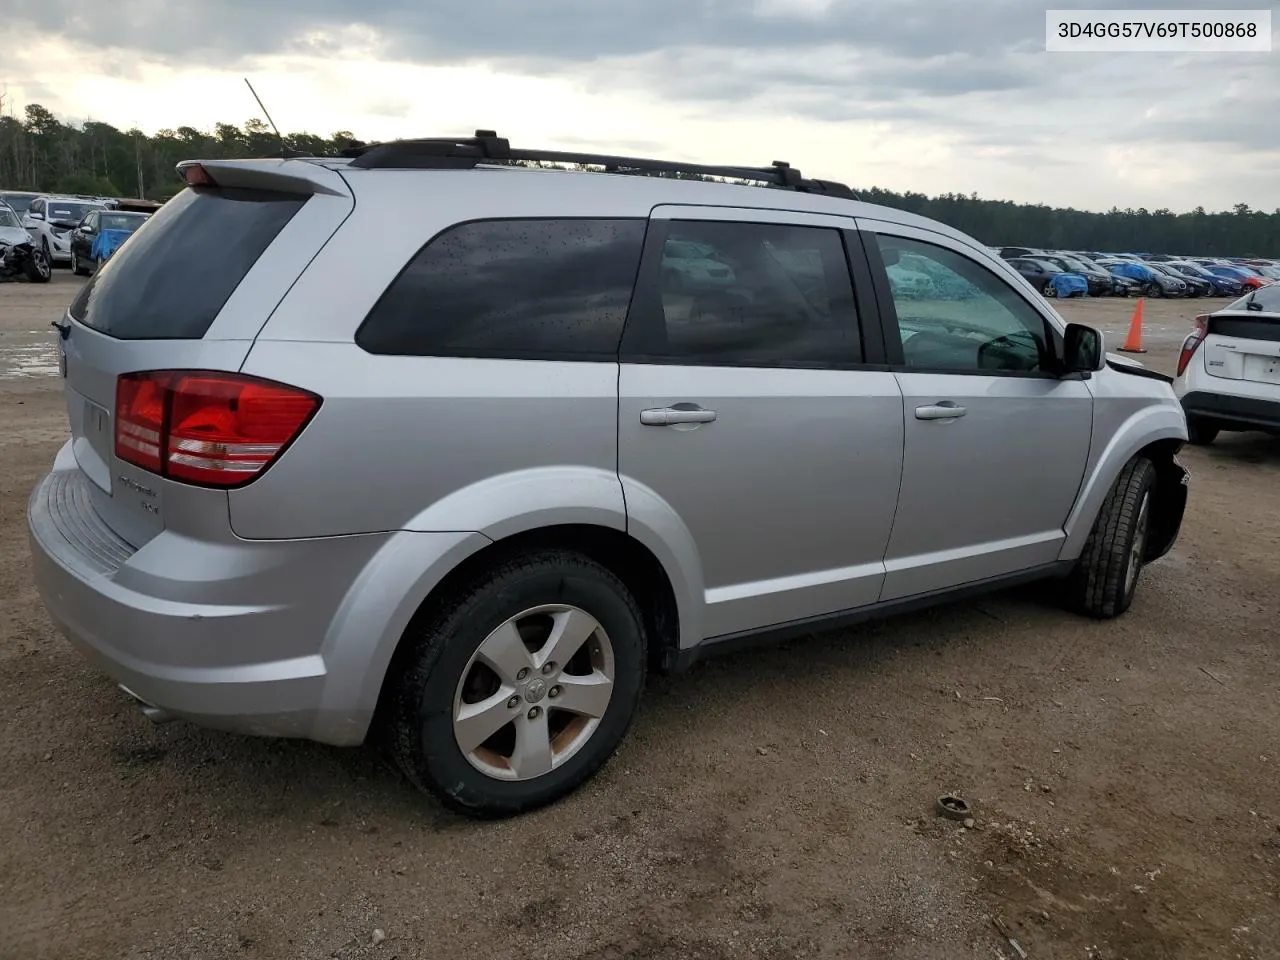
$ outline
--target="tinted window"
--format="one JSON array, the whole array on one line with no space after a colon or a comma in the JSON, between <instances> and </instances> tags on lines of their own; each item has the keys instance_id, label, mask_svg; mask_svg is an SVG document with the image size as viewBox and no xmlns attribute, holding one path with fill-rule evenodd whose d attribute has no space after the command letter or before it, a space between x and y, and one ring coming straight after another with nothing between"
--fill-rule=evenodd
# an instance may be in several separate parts
<instances>
[{"instance_id":1,"label":"tinted window","mask_svg":"<svg viewBox=\"0 0 1280 960\"><path fill-rule=\"evenodd\" d=\"M201 339L233 292L263 252L306 201L303 197L255 191L187 189L168 202L112 256L105 267L84 287L71 306L71 315L87 325L119 339Z\"/></svg>"},{"instance_id":2,"label":"tinted window","mask_svg":"<svg viewBox=\"0 0 1280 960\"><path fill-rule=\"evenodd\" d=\"M1259 288L1230 303L1224 310L1233 311L1241 311L1248 310L1250 303L1254 304L1254 309L1266 312L1280 313L1280 283Z\"/></svg>"},{"instance_id":3,"label":"tinted window","mask_svg":"<svg viewBox=\"0 0 1280 960\"><path fill-rule=\"evenodd\" d=\"M371 353L432 356L459 356L616 358L643 246L645 220L543 219L475 222L457 225L434 238L414 257L379 300L356 334L357 344Z\"/></svg>"},{"instance_id":4,"label":"tinted window","mask_svg":"<svg viewBox=\"0 0 1280 960\"><path fill-rule=\"evenodd\" d=\"M848 264L839 231L824 228L733 222L675 221L666 226L662 239L650 247L654 261L645 263L646 295L638 297L625 351L634 358L676 359L691 363L747 365L816 366L860 361L861 352Z\"/></svg>"},{"instance_id":5,"label":"tinted window","mask_svg":"<svg viewBox=\"0 0 1280 960\"><path fill-rule=\"evenodd\" d=\"M0 200L6 203L20 216L27 213L33 202L37 196L33 194L24 194L9 193L5 194L0 194Z\"/></svg>"},{"instance_id":6,"label":"tinted window","mask_svg":"<svg viewBox=\"0 0 1280 960\"><path fill-rule=\"evenodd\" d=\"M1046 323L1024 298L992 271L965 256L941 246L903 238L880 235L876 238L887 266L906 366L915 368L961 372L1038 371L1050 366ZM912 264L914 273L928 277L928 284L913 283L910 287L895 281L895 272L904 263Z\"/></svg>"}]
</instances>

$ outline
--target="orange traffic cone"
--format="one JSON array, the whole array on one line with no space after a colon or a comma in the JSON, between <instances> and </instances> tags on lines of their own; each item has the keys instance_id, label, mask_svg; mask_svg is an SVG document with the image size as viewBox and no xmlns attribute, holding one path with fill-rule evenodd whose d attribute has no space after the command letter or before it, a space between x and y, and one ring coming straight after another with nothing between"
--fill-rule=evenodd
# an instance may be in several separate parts
<instances>
[{"instance_id":1,"label":"orange traffic cone","mask_svg":"<svg viewBox=\"0 0 1280 960\"><path fill-rule=\"evenodd\" d=\"M1139 298L1132 317L1128 335L1123 345L1119 348L1119 352L1142 353L1148 352L1142 347L1142 333L1144 302L1145 298Z\"/></svg>"}]
</instances>

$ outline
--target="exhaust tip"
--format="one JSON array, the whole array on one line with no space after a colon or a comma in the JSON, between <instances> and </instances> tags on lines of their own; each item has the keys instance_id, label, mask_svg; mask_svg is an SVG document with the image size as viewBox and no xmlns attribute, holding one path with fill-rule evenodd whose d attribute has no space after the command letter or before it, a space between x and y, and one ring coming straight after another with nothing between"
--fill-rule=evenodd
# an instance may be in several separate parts
<instances>
[{"instance_id":1,"label":"exhaust tip","mask_svg":"<svg viewBox=\"0 0 1280 960\"><path fill-rule=\"evenodd\" d=\"M118 684L119 688L127 695L138 704L144 716L154 724L158 725L167 723L178 719L176 715L143 699L123 684Z\"/></svg>"}]
</instances>

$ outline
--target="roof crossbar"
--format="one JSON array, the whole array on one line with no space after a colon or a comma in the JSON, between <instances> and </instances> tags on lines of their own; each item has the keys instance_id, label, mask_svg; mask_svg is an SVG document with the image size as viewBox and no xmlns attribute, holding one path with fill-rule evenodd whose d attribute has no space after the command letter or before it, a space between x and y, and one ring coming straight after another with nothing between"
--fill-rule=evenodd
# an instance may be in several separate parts
<instances>
[{"instance_id":1,"label":"roof crossbar","mask_svg":"<svg viewBox=\"0 0 1280 960\"><path fill-rule=\"evenodd\" d=\"M752 181L803 192L856 199L854 192L844 183L804 178L799 171L785 161L776 161L769 167L718 166L654 159L559 151L517 149L493 131L477 130L473 138L421 138L357 145L342 151L342 156L353 158L350 166L365 169L467 169L487 164L542 162L598 166L611 173L667 173Z\"/></svg>"}]
</instances>

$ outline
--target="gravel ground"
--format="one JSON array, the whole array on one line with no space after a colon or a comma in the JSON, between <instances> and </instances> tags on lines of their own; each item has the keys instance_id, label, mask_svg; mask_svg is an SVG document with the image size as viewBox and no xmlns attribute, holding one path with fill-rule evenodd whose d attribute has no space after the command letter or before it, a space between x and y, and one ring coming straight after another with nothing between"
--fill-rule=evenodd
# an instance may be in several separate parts
<instances>
[{"instance_id":1,"label":"gravel ground","mask_svg":"<svg viewBox=\"0 0 1280 960\"><path fill-rule=\"evenodd\" d=\"M1000 915L1031 958L1280 958L1280 668L1275 598L1280 576L1280 440L1238 434L1185 454L1194 485L1177 548L1147 571L1132 611L1113 623L1088 622L1058 610L1034 591L1019 591L707 663L682 678L654 680L628 743L594 783L555 807L501 824L465 822L415 794L369 750L239 738L177 723L154 728L52 630L30 582L23 505L67 430L48 325L79 283L61 270L49 286L0 286L0 744L0 958L493 958L547 956L564 960L782 958L1015 958L990 918ZM1167 371L1199 302L1149 301L1146 363ZM1124 337L1132 301L1063 303L1062 312ZM972 829L932 815L935 797L958 791L976 808Z\"/></svg>"}]
</instances>

